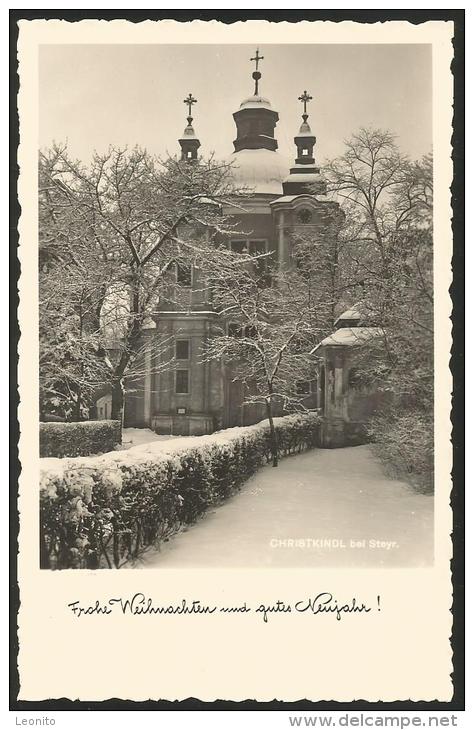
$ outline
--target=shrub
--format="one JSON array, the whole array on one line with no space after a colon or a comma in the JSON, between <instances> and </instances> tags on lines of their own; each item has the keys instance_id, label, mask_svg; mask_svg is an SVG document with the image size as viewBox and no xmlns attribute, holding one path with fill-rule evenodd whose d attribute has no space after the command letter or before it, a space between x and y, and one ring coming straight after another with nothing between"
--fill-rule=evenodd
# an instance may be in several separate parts
<instances>
[{"instance_id":1,"label":"shrub","mask_svg":"<svg viewBox=\"0 0 474 730\"><path fill-rule=\"evenodd\" d=\"M92 421L60 423L56 422L40 423L40 457L67 457L84 456L112 451L117 444L121 443L121 422L114 420Z\"/></svg>"},{"instance_id":2,"label":"shrub","mask_svg":"<svg viewBox=\"0 0 474 730\"><path fill-rule=\"evenodd\" d=\"M406 410L399 412L393 411L387 414L379 415L372 419L368 429L369 434L373 441L373 447L392 475L405 478L419 491L425 493L432 493L434 484L434 443L432 415L428 412L417 410Z\"/></svg>"},{"instance_id":3,"label":"shrub","mask_svg":"<svg viewBox=\"0 0 474 730\"><path fill-rule=\"evenodd\" d=\"M135 558L149 545L157 545L184 525L194 522L211 505L217 504L236 491L264 463L270 459L269 427L263 422L254 426L227 429L211 435L144 444L125 451L117 451L94 457L65 460L42 471L40 487L41 537L41 567L56 568L76 568L119 567L128 559ZM320 419L317 414L287 416L275 419L280 455L285 456L317 445Z\"/></svg>"}]
</instances>

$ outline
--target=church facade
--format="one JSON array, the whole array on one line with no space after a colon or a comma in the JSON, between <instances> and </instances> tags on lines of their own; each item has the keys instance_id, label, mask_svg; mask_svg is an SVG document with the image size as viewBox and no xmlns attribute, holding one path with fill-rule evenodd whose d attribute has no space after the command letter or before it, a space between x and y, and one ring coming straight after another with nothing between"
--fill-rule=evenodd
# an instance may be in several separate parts
<instances>
[{"instance_id":1,"label":"church facade","mask_svg":"<svg viewBox=\"0 0 474 730\"><path fill-rule=\"evenodd\" d=\"M278 152L277 129L279 114L259 91L260 72L257 67L261 58L256 52L256 70L251 74L255 84L254 93L243 100L233 115L236 127L234 150L228 161L232 166L234 183L237 188L245 187L252 191L239 212L239 229L249 233L229 242L233 250L258 254L269 252L280 267L290 265L292 242L300 231L310 232L319 237L342 223L342 213L338 204L327 197L325 181L315 159L316 138L308 122L307 104L312 99L306 91L298 98L303 104L302 122L294 138L296 153L294 164L290 167ZM156 315L144 333L144 339L159 337L173 343L175 367L159 369L148 354L143 376L127 388L124 411L124 426L149 427L161 434L198 435L237 425L249 425L265 417L260 405L246 405L242 384L234 380L228 365L217 361L205 362L200 355L204 344L211 335L220 315L214 310L198 271L183 272L176 270L181 299L178 306L174 297L161 299ZM308 408L317 408L333 410L338 424L348 409L335 407L334 388L340 388L338 404L347 375L337 376L335 385L330 375L334 349L325 344L315 355L315 379L307 384L305 404ZM188 123L179 141L182 160L191 163L197 159L200 141L193 128L191 110L194 99L191 95L185 100L189 107ZM330 423L326 428L325 446L344 444L340 428L335 430L334 444ZM97 418L106 417L110 411L109 396L105 395L97 403ZM318 372L326 358L328 371ZM223 210L223 214L235 214L234 210ZM336 361L342 362L339 347Z\"/></svg>"}]
</instances>

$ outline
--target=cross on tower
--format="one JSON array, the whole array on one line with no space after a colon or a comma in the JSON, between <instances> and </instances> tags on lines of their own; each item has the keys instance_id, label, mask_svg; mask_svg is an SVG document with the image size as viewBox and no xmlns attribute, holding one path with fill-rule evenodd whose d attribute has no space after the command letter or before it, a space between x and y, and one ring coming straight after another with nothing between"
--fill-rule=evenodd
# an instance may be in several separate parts
<instances>
[{"instance_id":1,"label":"cross on tower","mask_svg":"<svg viewBox=\"0 0 474 730\"><path fill-rule=\"evenodd\" d=\"M258 71L258 67L259 61L264 59L264 57L259 55L259 49L257 48L256 52L256 56L251 58L250 60L256 62L256 71Z\"/></svg>"},{"instance_id":2,"label":"cross on tower","mask_svg":"<svg viewBox=\"0 0 474 730\"><path fill-rule=\"evenodd\" d=\"M188 107L188 116L191 117L192 111L192 105L196 103L197 103L197 99L194 98L190 92L188 96L183 101Z\"/></svg>"},{"instance_id":3,"label":"cross on tower","mask_svg":"<svg viewBox=\"0 0 474 730\"><path fill-rule=\"evenodd\" d=\"M258 70L258 67L259 61L264 59L264 57L259 55L259 49L257 48L255 57L253 57L249 60L257 62L256 63L256 69L252 74L252 78L254 79L255 83L255 88L254 93L256 97L258 94L258 84L260 77L261 79L261 74Z\"/></svg>"},{"instance_id":4,"label":"cross on tower","mask_svg":"<svg viewBox=\"0 0 474 730\"><path fill-rule=\"evenodd\" d=\"M307 116L307 103L313 99L313 97L309 95L307 91L305 90L302 95L297 99L302 102L303 102L304 106L304 115Z\"/></svg>"}]
</instances>

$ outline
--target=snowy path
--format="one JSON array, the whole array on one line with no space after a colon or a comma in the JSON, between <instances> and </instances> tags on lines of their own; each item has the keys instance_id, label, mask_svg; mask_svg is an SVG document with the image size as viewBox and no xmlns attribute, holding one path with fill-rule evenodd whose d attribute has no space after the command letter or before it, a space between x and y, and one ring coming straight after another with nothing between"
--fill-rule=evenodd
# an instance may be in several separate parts
<instances>
[{"instance_id":1,"label":"snowy path","mask_svg":"<svg viewBox=\"0 0 474 730\"><path fill-rule=\"evenodd\" d=\"M418 566L431 564L433 547L433 497L417 494L405 483L387 478L367 446L330 450L317 449L301 455L284 459L278 468L265 467L247 482L241 492L221 506L209 512L198 522L163 545L160 551L149 550L133 568L225 567L259 567Z\"/></svg>"}]
</instances>

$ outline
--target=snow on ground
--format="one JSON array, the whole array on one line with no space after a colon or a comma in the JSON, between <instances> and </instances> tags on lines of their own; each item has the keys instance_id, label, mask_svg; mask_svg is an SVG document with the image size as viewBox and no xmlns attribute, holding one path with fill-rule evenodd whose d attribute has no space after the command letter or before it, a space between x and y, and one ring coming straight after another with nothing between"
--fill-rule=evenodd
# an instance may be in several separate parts
<instances>
[{"instance_id":1,"label":"snow on ground","mask_svg":"<svg viewBox=\"0 0 474 730\"><path fill-rule=\"evenodd\" d=\"M147 428L124 428L122 431L122 443L121 448L122 450L126 449L147 443L159 441L166 441L171 439L182 438L182 437L170 435L160 435Z\"/></svg>"},{"instance_id":2,"label":"snow on ground","mask_svg":"<svg viewBox=\"0 0 474 730\"><path fill-rule=\"evenodd\" d=\"M146 430L147 434L142 439L141 443L133 444L124 449L120 447L112 451L101 454L79 457L54 458L50 457L40 459L40 471L63 471L72 465L94 468L108 466L114 467L122 463L127 464L145 462L154 458L173 455L190 448L204 448L219 445L224 445L241 436L243 432L248 436L259 432L262 428L266 428L266 420L251 426L243 427L233 427L210 434L198 436L158 436L148 429L129 429L134 431ZM285 420L289 417L273 419L276 426L281 420ZM148 436L153 437L149 441Z\"/></svg>"},{"instance_id":3,"label":"snow on ground","mask_svg":"<svg viewBox=\"0 0 474 730\"><path fill-rule=\"evenodd\" d=\"M319 449L282 460L278 468L264 467L245 484L241 492L221 506L208 512L201 520L162 545L159 551L149 549L138 563L128 566L137 568L278 567L341 567L425 566L433 563L433 497L416 493L406 483L385 477L378 461L367 445L333 450Z\"/></svg>"},{"instance_id":4,"label":"snow on ground","mask_svg":"<svg viewBox=\"0 0 474 730\"><path fill-rule=\"evenodd\" d=\"M83 457L65 457L61 458L53 457L45 457L40 459L40 467L41 471L56 471L64 469L69 461L79 462L85 466L92 465L92 460L102 459L100 460L122 461L127 458L121 452L126 452L130 449L139 447L138 452L148 451L147 444L154 445L153 453L164 449L169 450L171 445L169 444L165 447L164 442L173 441L179 442L183 447L188 437L184 437L168 435L159 435L150 429L146 428L126 428L122 430L122 444L118 446L115 450L98 455L94 454ZM159 446L163 443L163 447Z\"/></svg>"}]
</instances>

